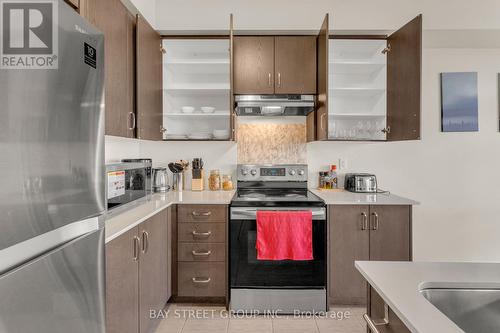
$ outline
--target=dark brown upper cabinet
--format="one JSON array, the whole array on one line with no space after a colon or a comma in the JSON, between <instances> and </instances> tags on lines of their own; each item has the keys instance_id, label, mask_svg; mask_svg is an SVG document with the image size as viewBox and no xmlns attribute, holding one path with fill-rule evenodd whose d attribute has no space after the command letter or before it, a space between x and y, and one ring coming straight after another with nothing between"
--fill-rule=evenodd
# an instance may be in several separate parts
<instances>
[{"instance_id":1,"label":"dark brown upper cabinet","mask_svg":"<svg viewBox=\"0 0 500 333\"><path fill-rule=\"evenodd\" d=\"M135 42L134 38L135 32L135 18L119 0L84 0L85 8L80 13L104 33L105 39L105 133L109 135L134 138L136 121L134 91Z\"/></svg>"},{"instance_id":2,"label":"dark brown upper cabinet","mask_svg":"<svg viewBox=\"0 0 500 333\"><path fill-rule=\"evenodd\" d=\"M233 68L234 94L316 94L316 36L234 36L233 55L234 59Z\"/></svg>"},{"instance_id":3,"label":"dark brown upper cabinet","mask_svg":"<svg viewBox=\"0 0 500 333\"><path fill-rule=\"evenodd\" d=\"M316 127L316 140L359 141L395 141L420 139L422 24L422 16L420 15L389 36L355 35L337 35L325 37L329 28L326 18L318 38L318 107L315 121Z\"/></svg>"},{"instance_id":4,"label":"dark brown upper cabinet","mask_svg":"<svg viewBox=\"0 0 500 333\"><path fill-rule=\"evenodd\" d=\"M388 37L387 82L387 139L391 141L412 140L420 139L421 131L420 121L421 105L421 76L422 54L422 15L420 15Z\"/></svg>"},{"instance_id":5,"label":"dark brown upper cabinet","mask_svg":"<svg viewBox=\"0 0 500 333\"><path fill-rule=\"evenodd\" d=\"M162 116L162 58L163 52L161 36L153 29L143 17L137 14L136 21L136 75L137 79L136 83L137 117L137 138L148 140L162 140L163 135Z\"/></svg>"},{"instance_id":6,"label":"dark brown upper cabinet","mask_svg":"<svg viewBox=\"0 0 500 333\"><path fill-rule=\"evenodd\" d=\"M65 2L75 9L78 10L80 5L80 0L64 0Z\"/></svg>"},{"instance_id":7,"label":"dark brown upper cabinet","mask_svg":"<svg viewBox=\"0 0 500 333\"><path fill-rule=\"evenodd\" d=\"M329 15L326 14L317 38L317 109L315 118L307 119L308 127L308 141L320 140L324 140L328 139L328 91L329 87L328 83L329 73ZM316 131L310 130L311 127L316 128Z\"/></svg>"},{"instance_id":8,"label":"dark brown upper cabinet","mask_svg":"<svg viewBox=\"0 0 500 333\"><path fill-rule=\"evenodd\" d=\"M275 41L275 93L280 94L316 94L316 36L276 36Z\"/></svg>"},{"instance_id":9,"label":"dark brown upper cabinet","mask_svg":"<svg viewBox=\"0 0 500 333\"><path fill-rule=\"evenodd\" d=\"M233 42L233 50L234 64L233 66L234 94L274 94L274 36L260 36L256 37L250 36L235 36Z\"/></svg>"}]
</instances>

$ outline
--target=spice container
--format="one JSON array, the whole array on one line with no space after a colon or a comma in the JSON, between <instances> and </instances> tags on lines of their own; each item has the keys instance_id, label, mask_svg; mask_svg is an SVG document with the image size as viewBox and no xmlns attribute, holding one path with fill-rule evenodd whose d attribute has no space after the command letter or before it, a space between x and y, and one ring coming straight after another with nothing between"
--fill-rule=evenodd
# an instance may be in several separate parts
<instances>
[{"instance_id":1,"label":"spice container","mask_svg":"<svg viewBox=\"0 0 500 333\"><path fill-rule=\"evenodd\" d=\"M212 191L217 191L221 189L221 180L220 173L218 169L215 169L210 171L209 181L209 189Z\"/></svg>"},{"instance_id":2,"label":"spice container","mask_svg":"<svg viewBox=\"0 0 500 333\"><path fill-rule=\"evenodd\" d=\"M223 190L227 191L235 189L234 188L233 183L231 175L223 175L222 178L222 186Z\"/></svg>"},{"instance_id":3,"label":"spice container","mask_svg":"<svg viewBox=\"0 0 500 333\"><path fill-rule=\"evenodd\" d=\"M328 172L319 172L319 186L317 186L321 189L326 189L327 180Z\"/></svg>"}]
</instances>

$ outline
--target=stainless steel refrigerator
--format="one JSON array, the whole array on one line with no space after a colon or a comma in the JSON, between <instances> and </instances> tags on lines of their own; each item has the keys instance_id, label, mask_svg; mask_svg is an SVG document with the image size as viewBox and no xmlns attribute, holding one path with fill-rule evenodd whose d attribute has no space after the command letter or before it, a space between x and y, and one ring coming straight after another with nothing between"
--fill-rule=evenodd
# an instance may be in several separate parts
<instances>
[{"instance_id":1,"label":"stainless steel refrigerator","mask_svg":"<svg viewBox=\"0 0 500 333\"><path fill-rule=\"evenodd\" d=\"M57 68L0 68L0 332L32 333L82 333L105 332L105 310L104 242L103 215L105 211L104 176L104 36L62 1L53 1L54 7L42 7L41 14L36 12L36 8L24 15L24 28L21 21L11 21L12 29L26 29L24 46L18 40L10 46L41 48L51 44L52 59L57 61ZM35 30L41 17L54 27L51 36L57 36L56 40L45 42L50 26L44 26L44 31ZM16 31L10 31L7 37L4 24L3 37L3 54L8 37L16 37ZM17 7L9 18L14 19L28 7ZM40 51L34 50L34 57L40 57ZM4 20L5 12L11 7L2 7Z\"/></svg>"}]
</instances>

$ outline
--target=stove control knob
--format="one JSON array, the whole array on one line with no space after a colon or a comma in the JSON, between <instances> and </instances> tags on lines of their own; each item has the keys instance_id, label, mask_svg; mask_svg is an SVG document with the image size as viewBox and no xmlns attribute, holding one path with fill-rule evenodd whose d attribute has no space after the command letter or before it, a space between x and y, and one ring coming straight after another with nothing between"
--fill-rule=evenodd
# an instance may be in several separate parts
<instances>
[{"instance_id":1,"label":"stove control knob","mask_svg":"<svg viewBox=\"0 0 500 333\"><path fill-rule=\"evenodd\" d=\"M304 171L303 169L302 169L298 171L298 175L303 176L305 172Z\"/></svg>"},{"instance_id":2,"label":"stove control knob","mask_svg":"<svg viewBox=\"0 0 500 333\"><path fill-rule=\"evenodd\" d=\"M257 170L255 169L253 169L250 171L251 175L255 176L257 174Z\"/></svg>"},{"instance_id":3,"label":"stove control knob","mask_svg":"<svg viewBox=\"0 0 500 333\"><path fill-rule=\"evenodd\" d=\"M248 170L246 169L242 169L241 172L243 176L249 175L248 174Z\"/></svg>"},{"instance_id":4,"label":"stove control knob","mask_svg":"<svg viewBox=\"0 0 500 333\"><path fill-rule=\"evenodd\" d=\"M292 177L293 176L296 174L296 171L292 169L292 170L289 171L289 173Z\"/></svg>"}]
</instances>

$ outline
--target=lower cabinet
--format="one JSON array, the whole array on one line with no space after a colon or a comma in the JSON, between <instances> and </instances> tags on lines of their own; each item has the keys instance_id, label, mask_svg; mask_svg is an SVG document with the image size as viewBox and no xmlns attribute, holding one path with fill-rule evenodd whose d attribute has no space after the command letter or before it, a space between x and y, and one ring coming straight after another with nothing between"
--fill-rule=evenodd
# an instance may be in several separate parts
<instances>
[{"instance_id":1,"label":"lower cabinet","mask_svg":"<svg viewBox=\"0 0 500 333\"><path fill-rule=\"evenodd\" d=\"M176 294L179 300L200 301L204 300L227 301L227 245L227 205L179 205L177 212L178 221L176 231L177 229L177 290Z\"/></svg>"},{"instance_id":2,"label":"lower cabinet","mask_svg":"<svg viewBox=\"0 0 500 333\"><path fill-rule=\"evenodd\" d=\"M329 304L348 305L362 305L369 304L373 313L379 318L384 318L384 306L376 295L367 296L367 284L354 265L354 261L361 260L406 261L411 260L411 206L375 205L330 205L329 211Z\"/></svg>"},{"instance_id":3,"label":"lower cabinet","mask_svg":"<svg viewBox=\"0 0 500 333\"><path fill-rule=\"evenodd\" d=\"M169 263L170 249L169 245L170 225L170 208L167 208L142 223L119 237L106 244L106 333L146 333L153 332L160 320L150 319L150 310L161 310L168 301L170 290L168 277L170 273Z\"/></svg>"},{"instance_id":4,"label":"lower cabinet","mask_svg":"<svg viewBox=\"0 0 500 333\"><path fill-rule=\"evenodd\" d=\"M138 235L138 229L137 227L130 230L117 238L106 244L106 332L111 333L137 333L139 324L138 310L139 304L139 279L138 244L139 240Z\"/></svg>"}]
</instances>

